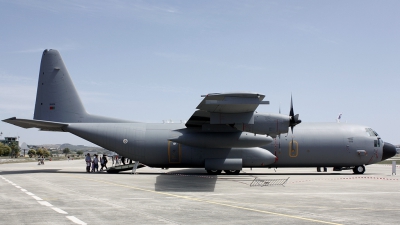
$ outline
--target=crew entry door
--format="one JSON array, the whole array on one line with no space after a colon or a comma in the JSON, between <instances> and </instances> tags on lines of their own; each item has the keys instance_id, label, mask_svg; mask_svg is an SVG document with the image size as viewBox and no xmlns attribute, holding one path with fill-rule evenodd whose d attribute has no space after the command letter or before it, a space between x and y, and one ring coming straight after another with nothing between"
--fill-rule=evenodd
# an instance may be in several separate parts
<instances>
[{"instance_id":1,"label":"crew entry door","mask_svg":"<svg viewBox=\"0 0 400 225\"><path fill-rule=\"evenodd\" d=\"M181 161L181 145L175 142L169 141L168 142L168 153L169 163L180 163Z\"/></svg>"}]
</instances>

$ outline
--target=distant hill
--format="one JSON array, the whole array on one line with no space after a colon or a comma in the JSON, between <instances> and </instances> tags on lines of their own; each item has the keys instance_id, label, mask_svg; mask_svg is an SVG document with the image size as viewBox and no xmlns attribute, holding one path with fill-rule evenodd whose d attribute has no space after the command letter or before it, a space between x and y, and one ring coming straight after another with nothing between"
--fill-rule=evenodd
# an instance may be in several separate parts
<instances>
[{"instance_id":1,"label":"distant hill","mask_svg":"<svg viewBox=\"0 0 400 225\"><path fill-rule=\"evenodd\" d=\"M79 150L86 151L96 151L100 152L107 151L107 150L100 147L87 146L81 145L75 145L67 143L63 143L65 144L49 144L35 145L38 147L42 147L50 149L55 149L62 150L66 148L68 148L73 151Z\"/></svg>"},{"instance_id":2,"label":"distant hill","mask_svg":"<svg viewBox=\"0 0 400 225\"><path fill-rule=\"evenodd\" d=\"M75 151L75 150L92 151L100 151L105 150L105 149L98 147L87 146L81 145L74 145L66 143L65 144L61 144L59 147L59 149L64 150L62 149L68 148Z\"/></svg>"}]
</instances>

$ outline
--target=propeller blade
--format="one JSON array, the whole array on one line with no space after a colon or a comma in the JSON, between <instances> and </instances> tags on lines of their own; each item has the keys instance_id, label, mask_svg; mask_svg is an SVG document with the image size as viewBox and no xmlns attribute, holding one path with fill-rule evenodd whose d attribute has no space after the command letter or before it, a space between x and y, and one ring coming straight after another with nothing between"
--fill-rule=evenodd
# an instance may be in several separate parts
<instances>
[{"instance_id":1,"label":"propeller blade","mask_svg":"<svg viewBox=\"0 0 400 225\"><path fill-rule=\"evenodd\" d=\"M279 148L279 152L281 149L281 144L280 146L281 140L281 135L279 133L278 137L279 135L279 144L278 142Z\"/></svg>"},{"instance_id":2,"label":"propeller blade","mask_svg":"<svg viewBox=\"0 0 400 225\"><path fill-rule=\"evenodd\" d=\"M294 144L293 137L292 135L292 139L291 146L292 144L291 148L291 152L294 148Z\"/></svg>"},{"instance_id":3,"label":"propeller blade","mask_svg":"<svg viewBox=\"0 0 400 225\"><path fill-rule=\"evenodd\" d=\"M293 106L293 102L292 95L291 96L291 103L289 117L290 115L293 119L294 113Z\"/></svg>"},{"instance_id":4,"label":"propeller blade","mask_svg":"<svg viewBox=\"0 0 400 225\"><path fill-rule=\"evenodd\" d=\"M301 123L301 120L299 120L299 114L294 115L293 103L293 99L291 94L291 99L290 114L289 112L290 119L289 126L291 127L292 133L293 135L293 130L294 126L295 126L300 123Z\"/></svg>"}]
</instances>

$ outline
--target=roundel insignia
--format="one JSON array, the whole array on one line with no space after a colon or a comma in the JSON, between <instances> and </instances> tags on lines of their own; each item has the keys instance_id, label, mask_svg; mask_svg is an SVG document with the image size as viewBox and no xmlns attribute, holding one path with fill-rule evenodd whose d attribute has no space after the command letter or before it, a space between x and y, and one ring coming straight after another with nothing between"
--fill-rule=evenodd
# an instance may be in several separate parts
<instances>
[{"instance_id":1,"label":"roundel insignia","mask_svg":"<svg viewBox=\"0 0 400 225\"><path fill-rule=\"evenodd\" d=\"M123 143L126 144L128 143L128 140L127 139L123 139Z\"/></svg>"}]
</instances>

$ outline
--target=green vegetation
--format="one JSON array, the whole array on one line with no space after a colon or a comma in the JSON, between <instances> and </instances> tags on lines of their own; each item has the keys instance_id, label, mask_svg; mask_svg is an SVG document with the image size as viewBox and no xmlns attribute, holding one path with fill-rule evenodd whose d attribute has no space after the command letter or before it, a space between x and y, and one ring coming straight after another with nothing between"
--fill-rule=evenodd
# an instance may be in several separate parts
<instances>
[{"instance_id":1,"label":"green vegetation","mask_svg":"<svg viewBox=\"0 0 400 225\"><path fill-rule=\"evenodd\" d=\"M19 157L20 153L20 149L17 143L18 142L10 142L8 146L10 147L11 151L10 155L15 158Z\"/></svg>"},{"instance_id":2,"label":"green vegetation","mask_svg":"<svg viewBox=\"0 0 400 225\"><path fill-rule=\"evenodd\" d=\"M31 159L33 157L36 156L36 151L34 149L30 149L27 154L28 154Z\"/></svg>"},{"instance_id":3,"label":"green vegetation","mask_svg":"<svg viewBox=\"0 0 400 225\"><path fill-rule=\"evenodd\" d=\"M63 150L63 154L65 154L65 156L68 154L72 153L71 152L69 148L64 148Z\"/></svg>"},{"instance_id":4,"label":"green vegetation","mask_svg":"<svg viewBox=\"0 0 400 225\"><path fill-rule=\"evenodd\" d=\"M8 146L1 143L0 144L0 156L9 156L11 152L11 148Z\"/></svg>"},{"instance_id":5,"label":"green vegetation","mask_svg":"<svg viewBox=\"0 0 400 225\"><path fill-rule=\"evenodd\" d=\"M46 158L50 156L50 152L46 149L44 148L40 148L36 150L36 155L40 157L42 156L46 157Z\"/></svg>"}]
</instances>

